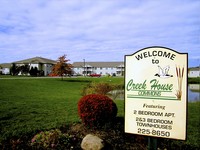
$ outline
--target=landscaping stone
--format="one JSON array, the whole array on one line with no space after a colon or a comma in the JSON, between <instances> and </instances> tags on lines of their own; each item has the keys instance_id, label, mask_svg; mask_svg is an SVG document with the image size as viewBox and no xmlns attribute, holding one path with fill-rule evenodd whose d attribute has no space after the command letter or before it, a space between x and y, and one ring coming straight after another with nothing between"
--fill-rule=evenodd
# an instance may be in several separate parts
<instances>
[{"instance_id":1,"label":"landscaping stone","mask_svg":"<svg viewBox=\"0 0 200 150\"><path fill-rule=\"evenodd\" d=\"M99 150L103 149L105 145L104 144L103 140L96 136L89 134L87 135L83 138L81 145L81 148L84 150Z\"/></svg>"}]
</instances>

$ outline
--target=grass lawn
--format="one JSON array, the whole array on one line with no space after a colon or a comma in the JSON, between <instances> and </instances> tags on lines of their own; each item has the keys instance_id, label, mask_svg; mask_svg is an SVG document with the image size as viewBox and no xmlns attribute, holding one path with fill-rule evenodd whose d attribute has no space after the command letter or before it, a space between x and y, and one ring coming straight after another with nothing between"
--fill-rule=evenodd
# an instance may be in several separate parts
<instances>
[{"instance_id":1,"label":"grass lawn","mask_svg":"<svg viewBox=\"0 0 200 150\"><path fill-rule=\"evenodd\" d=\"M123 78L117 78L119 77L111 78L106 77L96 78L85 78L65 78L63 82L60 78L42 78L32 79L34 78L24 79L20 78L16 79L0 79L0 141L13 137L20 137L21 135L37 133L40 131L54 128L58 128L64 125L67 125L74 122L79 122L80 120L77 113L77 103L81 97L81 93L84 86L93 81L96 82L104 82L115 83L119 84L124 82ZM188 138L187 142L177 141L170 142L171 145L176 144L184 144L189 145L200 148L200 139L197 137L200 137L199 126L200 128L200 117L199 119L200 101L195 103L189 103L188 108ZM118 116L124 117L124 101L120 100L115 100L118 108Z\"/></svg>"},{"instance_id":2,"label":"grass lawn","mask_svg":"<svg viewBox=\"0 0 200 150\"><path fill-rule=\"evenodd\" d=\"M38 130L42 130L54 128L67 124L74 122L80 121L77 112L77 103L81 96L81 91L88 83L93 81L98 82L104 81L111 83L116 83L123 82L123 78L67 78L63 81L59 78L52 78L30 79L22 79L8 79L0 80L0 92L1 90L0 99L0 141L9 137L15 136L19 136L23 134L37 132ZM119 113L122 115L124 113Z\"/></svg>"}]
</instances>

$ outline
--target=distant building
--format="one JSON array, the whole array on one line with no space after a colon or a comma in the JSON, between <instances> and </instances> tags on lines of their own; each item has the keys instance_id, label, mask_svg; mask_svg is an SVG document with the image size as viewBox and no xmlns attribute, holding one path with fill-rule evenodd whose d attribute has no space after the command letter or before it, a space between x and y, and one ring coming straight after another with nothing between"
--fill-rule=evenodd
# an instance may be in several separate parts
<instances>
[{"instance_id":1,"label":"distant building","mask_svg":"<svg viewBox=\"0 0 200 150\"><path fill-rule=\"evenodd\" d=\"M10 74L10 71L11 63L2 63L4 64L0 64L0 74L2 74L6 75Z\"/></svg>"},{"instance_id":2,"label":"distant building","mask_svg":"<svg viewBox=\"0 0 200 150\"><path fill-rule=\"evenodd\" d=\"M189 68L188 73L188 77L200 77L200 67L191 67L193 68Z\"/></svg>"},{"instance_id":3,"label":"distant building","mask_svg":"<svg viewBox=\"0 0 200 150\"><path fill-rule=\"evenodd\" d=\"M79 75L88 75L93 74L110 75L123 76L124 74L124 62L75 62L71 65L73 66L73 70L74 74Z\"/></svg>"},{"instance_id":4,"label":"distant building","mask_svg":"<svg viewBox=\"0 0 200 150\"><path fill-rule=\"evenodd\" d=\"M29 65L31 69L31 67L35 68L36 66L39 71L43 71L44 75L45 76L46 76L51 73L51 72L53 65L55 65L57 62L53 60L45 58L39 57L33 57L35 58L31 58L27 59L14 62L11 64L15 64L16 66Z\"/></svg>"}]
</instances>

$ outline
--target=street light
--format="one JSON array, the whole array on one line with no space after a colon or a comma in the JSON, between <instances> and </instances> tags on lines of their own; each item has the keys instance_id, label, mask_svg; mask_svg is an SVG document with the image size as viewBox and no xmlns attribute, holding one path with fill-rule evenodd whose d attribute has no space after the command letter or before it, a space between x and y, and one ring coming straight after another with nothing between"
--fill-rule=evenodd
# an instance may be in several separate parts
<instances>
[{"instance_id":1,"label":"street light","mask_svg":"<svg viewBox=\"0 0 200 150\"><path fill-rule=\"evenodd\" d=\"M85 59L83 59L84 66L84 70L83 73L85 77Z\"/></svg>"}]
</instances>

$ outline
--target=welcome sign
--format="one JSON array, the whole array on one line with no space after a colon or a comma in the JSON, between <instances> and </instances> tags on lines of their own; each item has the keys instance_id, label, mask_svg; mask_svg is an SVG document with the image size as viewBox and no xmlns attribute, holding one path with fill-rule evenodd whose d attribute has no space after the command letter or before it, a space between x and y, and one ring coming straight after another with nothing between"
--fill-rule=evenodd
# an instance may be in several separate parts
<instances>
[{"instance_id":1,"label":"welcome sign","mask_svg":"<svg viewBox=\"0 0 200 150\"><path fill-rule=\"evenodd\" d=\"M188 55L185 53L179 53L175 51L168 48L162 47L150 47L141 50L137 52L132 55L126 55L125 58L125 132L143 135L168 138L186 140L186 127L187 105L187 81Z\"/></svg>"}]
</instances>

